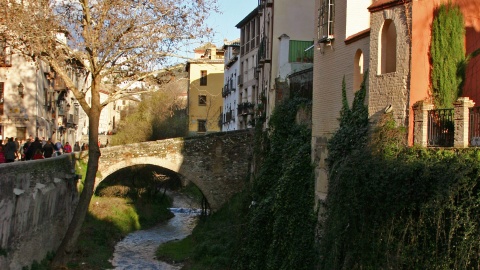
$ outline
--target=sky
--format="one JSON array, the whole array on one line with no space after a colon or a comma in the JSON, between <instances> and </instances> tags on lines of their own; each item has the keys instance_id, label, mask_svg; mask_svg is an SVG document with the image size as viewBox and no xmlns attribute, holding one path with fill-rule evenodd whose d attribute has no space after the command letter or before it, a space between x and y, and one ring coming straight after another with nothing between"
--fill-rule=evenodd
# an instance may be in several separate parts
<instances>
[{"instance_id":1,"label":"sky","mask_svg":"<svg viewBox=\"0 0 480 270\"><path fill-rule=\"evenodd\" d=\"M212 28L215 33L211 42L219 47L223 46L225 38L229 41L240 38L240 30L235 27L238 23L248 15L258 4L258 0L243 0L239 1L231 0L218 0L219 9L221 13L212 12L206 22L208 27ZM193 49L201 45L202 44L194 44L186 47L182 47L180 54L190 57L193 57Z\"/></svg>"},{"instance_id":2,"label":"sky","mask_svg":"<svg viewBox=\"0 0 480 270\"><path fill-rule=\"evenodd\" d=\"M213 13L211 15L207 22L207 23L214 31L216 33L214 37L213 43L217 45L223 45L223 41L226 37L227 40L232 40L240 37L240 30L235 27L235 25L248 15L258 4L258 0L244 0L240 1L230 0L218 0L219 4L219 8L222 13L221 14Z\"/></svg>"}]
</instances>

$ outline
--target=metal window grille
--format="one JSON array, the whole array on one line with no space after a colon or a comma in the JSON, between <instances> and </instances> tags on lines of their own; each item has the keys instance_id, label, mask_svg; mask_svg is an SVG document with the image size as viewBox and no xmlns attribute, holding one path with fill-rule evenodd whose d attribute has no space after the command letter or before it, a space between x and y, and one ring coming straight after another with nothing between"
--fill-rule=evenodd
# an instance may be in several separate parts
<instances>
[{"instance_id":1,"label":"metal window grille","mask_svg":"<svg viewBox=\"0 0 480 270\"><path fill-rule=\"evenodd\" d=\"M197 131L200 132L205 132L207 131L206 126L206 120L197 120L198 126L198 127Z\"/></svg>"},{"instance_id":2,"label":"metal window grille","mask_svg":"<svg viewBox=\"0 0 480 270\"><path fill-rule=\"evenodd\" d=\"M207 71L205 70L201 70L200 85L202 86L206 86L207 84Z\"/></svg>"},{"instance_id":3,"label":"metal window grille","mask_svg":"<svg viewBox=\"0 0 480 270\"><path fill-rule=\"evenodd\" d=\"M469 145L472 146L480 146L480 107L474 107L469 109Z\"/></svg>"},{"instance_id":4,"label":"metal window grille","mask_svg":"<svg viewBox=\"0 0 480 270\"><path fill-rule=\"evenodd\" d=\"M322 0L321 5L319 10L318 29L318 40L322 43L329 42L333 39L334 29L334 0Z\"/></svg>"},{"instance_id":5,"label":"metal window grille","mask_svg":"<svg viewBox=\"0 0 480 270\"><path fill-rule=\"evenodd\" d=\"M205 95L199 95L199 105L202 106L206 106L207 104L207 96Z\"/></svg>"},{"instance_id":6,"label":"metal window grille","mask_svg":"<svg viewBox=\"0 0 480 270\"><path fill-rule=\"evenodd\" d=\"M454 142L454 119L453 117L454 113L454 109L437 109L428 111L428 146L448 147L452 147Z\"/></svg>"}]
</instances>

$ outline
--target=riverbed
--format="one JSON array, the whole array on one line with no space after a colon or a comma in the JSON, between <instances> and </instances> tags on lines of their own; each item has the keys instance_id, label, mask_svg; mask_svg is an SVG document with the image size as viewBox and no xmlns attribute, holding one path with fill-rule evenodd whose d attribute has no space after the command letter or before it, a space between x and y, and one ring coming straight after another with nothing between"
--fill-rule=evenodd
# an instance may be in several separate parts
<instances>
[{"instance_id":1,"label":"riverbed","mask_svg":"<svg viewBox=\"0 0 480 270\"><path fill-rule=\"evenodd\" d=\"M173 208L171 210L175 216L166 222L146 230L141 230L131 233L116 245L113 257L111 262L115 270L174 270L181 269L182 264L169 264L155 259L155 252L159 245L166 242L178 239L182 239L190 235L197 222L200 210L192 208L193 204L180 195L174 195Z\"/></svg>"}]
</instances>

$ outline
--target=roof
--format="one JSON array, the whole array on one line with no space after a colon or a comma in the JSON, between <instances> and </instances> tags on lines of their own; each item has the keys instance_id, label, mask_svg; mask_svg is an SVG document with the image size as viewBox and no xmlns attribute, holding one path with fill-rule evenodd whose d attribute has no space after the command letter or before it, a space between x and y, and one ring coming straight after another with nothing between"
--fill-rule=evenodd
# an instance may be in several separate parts
<instances>
[{"instance_id":1,"label":"roof","mask_svg":"<svg viewBox=\"0 0 480 270\"><path fill-rule=\"evenodd\" d=\"M207 43L206 43L194 49L194 51L204 51L210 48L216 48L216 45L212 44L214 43L209 42Z\"/></svg>"},{"instance_id":2,"label":"roof","mask_svg":"<svg viewBox=\"0 0 480 270\"><path fill-rule=\"evenodd\" d=\"M406 3L411 2L411 0L377 0L368 7L368 9L370 12L374 12L386 9L387 8L388 8Z\"/></svg>"},{"instance_id":3,"label":"roof","mask_svg":"<svg viewBox=\"0 0 480 270\"><path fill-rule=\"evenodd\" d=\"M255 9L250 12L247 16L238 23L237 22L236 28L240 28L244 26L247 23L253 18L257 16L258 12L258 7L255 8Z\"/></svg>"},{"instance_id":4,"label":"roof","mask_svg":"<svg viewBox=\"0 0 480 270\"><path fill-rule=\"evenodd\" d=\"M345 44L350 44L354 42L364 38L370 35L370 28L368 28L366 29L361 31L350 36L345 39Z\"/></svg>"},{"instance_id":5,"label":"roof","mask_svg":"<svg viewBox=\"0 0 480 270\"><path fill-rule=\"evenodd\" d=\"M215 60L202 58L200 59L196 59L188 60L185 66L185 71L189 72L190 66L192 64L220 64L224 65L224 59L213 59Z\"/></svg>"},{"instance_id":6,"label":"roof","mask_svg":"<svg viewBox=\"0 0 480 270\"><path fill-rule=\"evenodd\" d=\"M240 45L240 38L238 38L230 41L224 40L224 44L223 47L224 51L227 47L239 47Z\"/></svg>"}]
</instances>

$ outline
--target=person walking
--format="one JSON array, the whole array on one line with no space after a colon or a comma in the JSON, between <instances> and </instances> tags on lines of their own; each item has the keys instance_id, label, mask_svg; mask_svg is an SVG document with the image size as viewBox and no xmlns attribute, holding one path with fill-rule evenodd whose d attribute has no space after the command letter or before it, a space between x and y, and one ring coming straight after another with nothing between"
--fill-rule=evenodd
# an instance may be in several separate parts
<instances>
[{"instance_id":1,"label":"person walking","mask_svg":"<svg viewBox=\"0 0 480 270\"><path fill-rule=\"evenodd\" d=\"M76 142L75 142L73 150L75 151L73 152L77 152L81 151L81 149L78 141Z\"/></svg>"},{"instance_id":2,"label":"person walking","mask_svg":"<svg viewBox=\"0 0 480 270\"><path fill-rule=\"evenodd\" d=\"M26 159L28 160L32 160L34 155L35 154L37 149L42 149L42 145L40 139L37 137L35 137L35 139L30 145L28 149L28 151L26 155Z\"/></svg>"},{"instance_id":3,"label":"person walking","mask_svg":"<svg viewBox=\"0 0 480 270\"><path fill-rule=\"evenodd\" d=\"M63 148L64 153L70 153L72 152L72 148L70 144L68 143L70 142L66 142L66 143Z\"/></svg>"},{"instance_id":4,"label":"person walking","mask_svg":"<svg viewBox=\"0 0 480 270\"><path fill-rule=\"evenodd\" d=\"M57 154L57 156L62 154L63 150L63 146L61 142L59 141L58 140L55 144L56 156Z\"/></svg>"},{"instance_id":5,"label":"person walking","mask_svg":"<svg viewBox=\"0 0 480 270\"><path fill-rule=\"evenodd\" d=\"M22 154L23 152L22 156L22 160L24 161L29 159L27 159L28 151L28 150L31 144L32 143L30 139L27 139L25 143L22 147L23 149Z\"/></svg>"},{"instance_id":6,"label":"person walking","mask_svg":"<svg viewBox=\"0 0 480 270\"><path fill-rule=\"evenodd\" d=\"M17 136L14 140L14 141L16 148L16 159L21 160L21 158L19 154L20 150L19 152L20 148L20 143L18 138Z\"/></svg>"},{"instance_id":7,"label":"person walking","mask_svg":"<svg viewBox=\"0 0 480 270\"><path fill-rule=\"evenodd\" d=\"M14 162L17 155L17 149L12 137L8 139L8 141L5 146L5 159L7 163Z\"/></svg>"},{"instance_id":8,"label":"person walking","mask_svg":"<svg viewBox=\"0 0 480 270\"><path fill-rule=\"evenodd\" d=\"M42 153L41 149L37 149L36 152L33 157L33 160L44 159L44 157Z\"/></svg>"},{"instance_id":9,"label":"person walking","mask_svg":"<svg viewBox=\"0 0 480 270\"><path fill-rule=\"evenodd\" d=\"M6 162L4 153L4 149L3 144L0 143L0 164L3 163L5 163Z\"/></svg>"},{"instance_id":10,"label":"person walking","mask_svg":"<svg viewBox=\"0 0 480 270\"><path fill-rule=\"evenodd\" d=\"M45 158L49 158L52 157L54 150L54 145L53 145L50 137L45 144L42 149L43 150L43 154Z\"/></svg>"}]
</instances>

